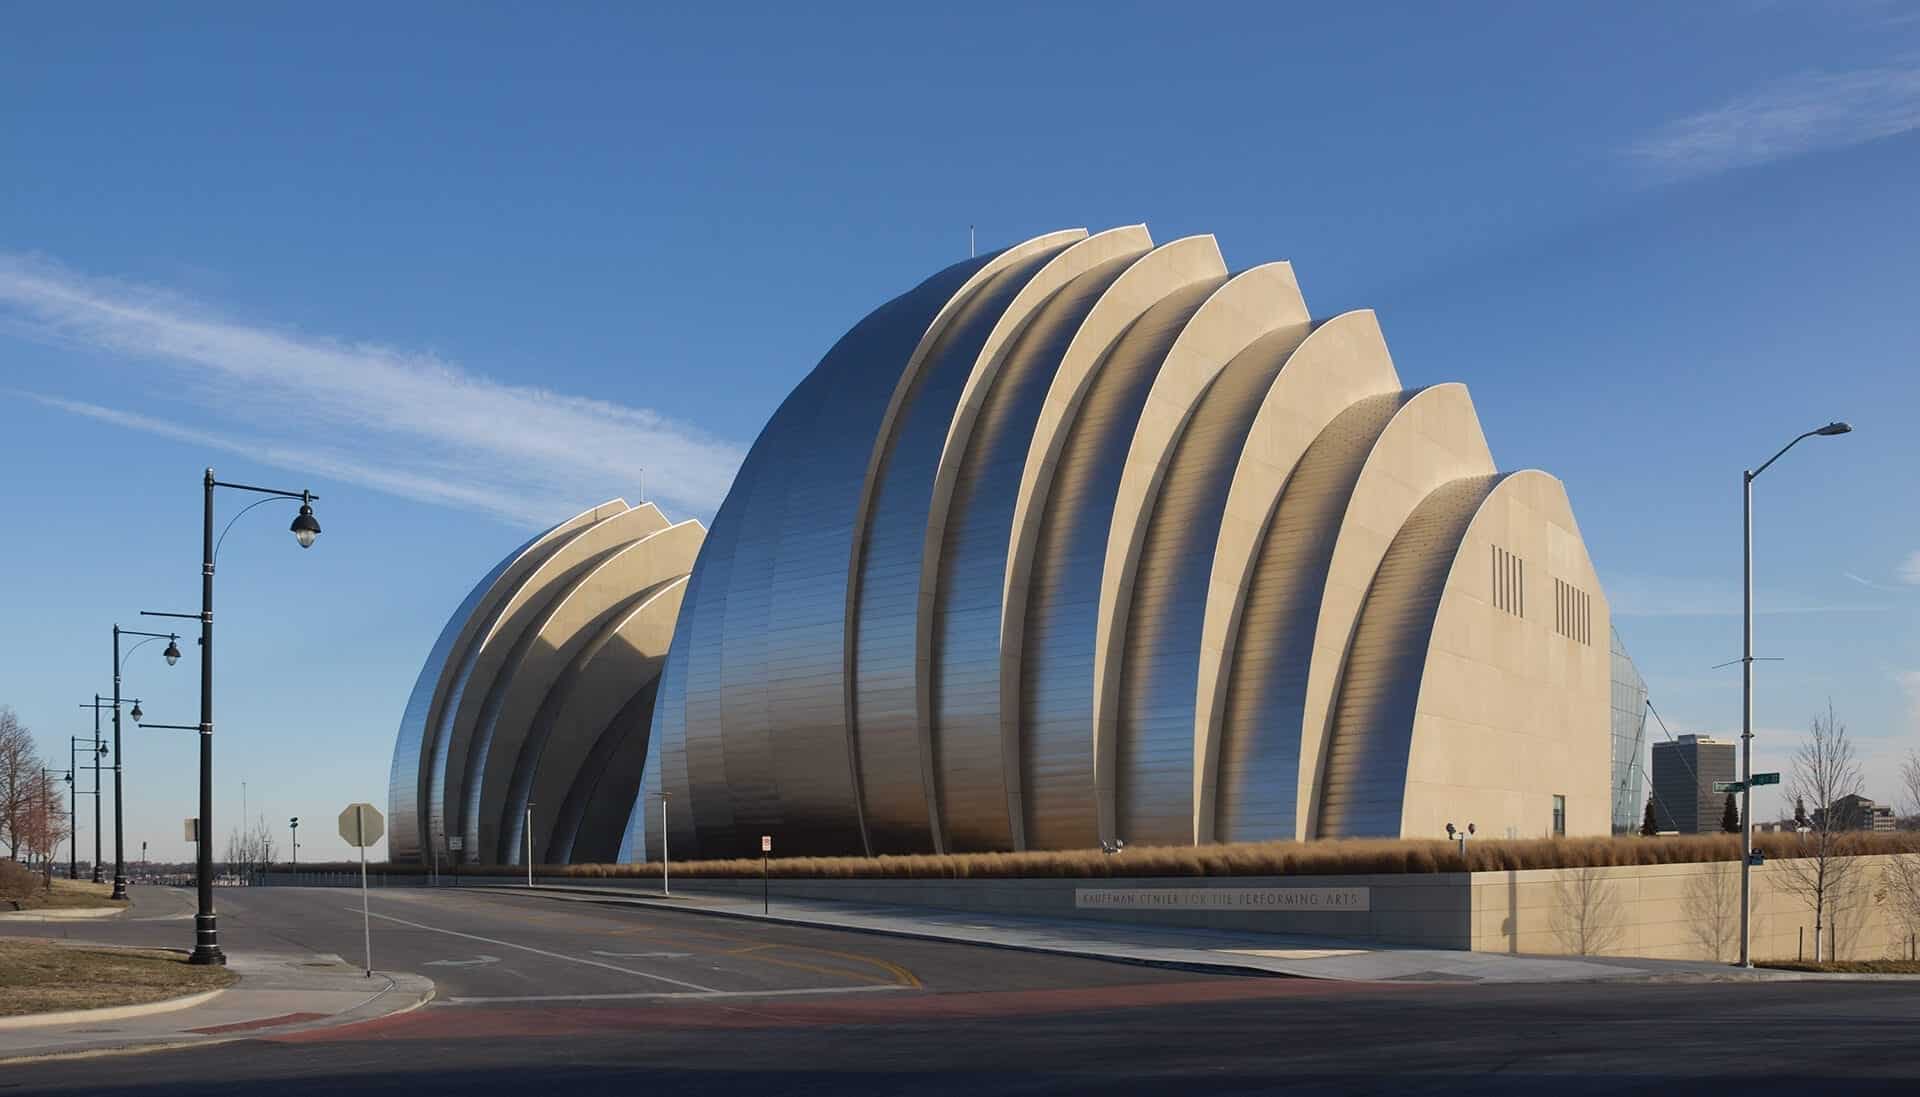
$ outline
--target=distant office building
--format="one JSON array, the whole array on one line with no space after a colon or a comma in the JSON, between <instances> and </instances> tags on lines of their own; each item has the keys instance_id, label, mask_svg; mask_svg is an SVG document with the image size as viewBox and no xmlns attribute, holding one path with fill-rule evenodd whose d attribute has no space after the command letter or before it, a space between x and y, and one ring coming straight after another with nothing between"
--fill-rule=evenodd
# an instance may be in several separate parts
<instances>
[{"instance_id":1,"label":"distant office building","mask_svg":"<svg viewBox=\"0 0 1920 1097\"><path fill-rule=\"evenodd\" d=\"M1715 782L1735 780L1736 774L1735 745L1728 741L1690 734L1678 736L1675 741L1655 744L1652 749L1652 777L1654 803L1658 830L1697 833L1718 831L1722 817L1725 794L1712 791Z\"/></svg>"},{"instance_id":2,"label":"distant office building","mask_svg":"<svg viewBox=\"0 0 1920 1097\"><path fill-rule=\"evenodd\" d=\"M1824 828L1826 816L1830 810L1833 817L1833 829L1890 832L1897 829L1897 822L1892 808L1856 794L1843 797L1833 803L1830 809L1814 809L1813 824L1816 829Z\"/></svg>"}]
</instances>

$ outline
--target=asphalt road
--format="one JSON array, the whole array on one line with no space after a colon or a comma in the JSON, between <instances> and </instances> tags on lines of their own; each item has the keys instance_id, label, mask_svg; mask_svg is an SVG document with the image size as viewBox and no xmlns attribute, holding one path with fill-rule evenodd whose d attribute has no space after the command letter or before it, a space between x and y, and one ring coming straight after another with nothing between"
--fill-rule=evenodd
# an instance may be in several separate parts
<instances>
[{"instance_id":1,"label":"asphalt road","mask_svg":"<svg viewBox=\"0 0 1920 1097\"><path fill-rule=\"evenodd\" d=\"M375 967L431 974L442 997L428 1008L374 1023L201 1049L0 1068L0 1093L187 1094L618 1094L858 1094L1339 1092L1498 1094L1671 1093L1723 1085L1744 1094L1912 1093L1920 1074L1920 983L1636 984L1510 986L1332 983L1189 973L877 936L770 926L677 913L512 896L399 890L373 892ZM229 948L361 955L358 893L329 889L222 891L222 936ZM135 919L65 927L74 938L183 945L192 937L183 893L141 892Z\"/></svg>"}]
</instances>

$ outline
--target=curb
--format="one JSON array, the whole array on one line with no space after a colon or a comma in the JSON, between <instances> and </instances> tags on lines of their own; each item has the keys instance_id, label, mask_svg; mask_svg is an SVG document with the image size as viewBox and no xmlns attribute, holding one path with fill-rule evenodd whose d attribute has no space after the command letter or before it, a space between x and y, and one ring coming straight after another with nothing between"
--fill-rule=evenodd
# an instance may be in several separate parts
<instances>
[{"instance_id":1,"label":"curb","mask_svg":"<svg viewBox=\"0 0 1920 1097\"><path fill-rule=\"evenodd\" d=\"M7 1017L0 1017L0 1031L14 1030L47 1026L119 1020L186 1009L205 1003L225 992L226 987L148 1003L80 1010L72 1010Z\"/></svg>"},{"instance_id":2,"label":"curb","mask_svg":"<svg viewBox=\"0 0 1920 1097\"><path fill-rule=\"evenodd\" d=\"M133 907L129 902L126 906L103 908L54 908L18 911L0 912L0 921L20 921L24 922L84 920L110 917L124 913Z\"/></svg>"},{"instance_id":3,"label":"curb","mask_svg":"<svg viewBox=\"0 0 1920 1097\"><path fill-rule=\"evenodd\" d=\"M274 1028L190 1039L163 1037L151 1041L47 1051L13 1056L0 1056L0 1066L17 1063L80 1060L194 1048L206 1048L253 1039L269 1039L383 1020L417 1010L427 1005L436 997L437 988L430 978L412 973L375 972L389 984L353 1007L317 1021ZM360 1013L380 998L397 990L412 994L414 1000L396 1009L368 1015ZM204 994L209 998L229 988ZM75 1013L89 1013L93 1011L71 1011Z\"/></svg>"}]
</instances>

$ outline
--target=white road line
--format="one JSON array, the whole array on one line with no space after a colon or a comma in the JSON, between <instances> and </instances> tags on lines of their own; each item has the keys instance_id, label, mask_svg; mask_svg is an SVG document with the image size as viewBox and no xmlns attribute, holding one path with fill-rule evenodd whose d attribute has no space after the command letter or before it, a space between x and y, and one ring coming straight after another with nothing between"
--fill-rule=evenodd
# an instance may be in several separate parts
<instances>
[{"instance_id":1,"label":"white road line","mask_svg":"<svg viewBox=\"0 0 1920 1097\"><path fill-rule=\"evenodd\" d=\"M843 994L911 990L916 988L903 985L864 985L858 986L755 991L712 991L701 993L679 992L621 993L566 995L452 997L440 999L434 1004L442 1005L592 1001L731 999Z\"/></svg>"},{"instance_id":2,"label":"white road line","mask_svg":"<svg viewBox=\"0 0 1920 1097\"><path fill-rule=\"evenodd\" d=\"M515 943L418 923L379 913L370 913L372 917L416 928L532 953L554 959L601 968L682 987L705 994L720 994L725 993L712 988L643 971L623 967L599 961L552 952ZM351 908L345 908L355 913L360 912Z\"/></svg>"}]
</instances>

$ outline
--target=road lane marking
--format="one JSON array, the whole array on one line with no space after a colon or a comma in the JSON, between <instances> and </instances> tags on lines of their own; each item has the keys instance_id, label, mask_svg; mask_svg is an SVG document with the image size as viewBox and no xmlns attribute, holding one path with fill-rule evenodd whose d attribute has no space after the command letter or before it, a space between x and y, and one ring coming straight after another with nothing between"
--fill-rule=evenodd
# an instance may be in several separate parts
<instances>
[{"instance_id":1,"label":"road lane marking","mask_svg":"<svg viewBox=\"0 0 1920 1097\"><path fill-rule=\"evenodd\" d=\"M918 989L922 983L904 968L890 962L860 955L810 947L768 943L730 950L724 954L745 957L762 962L845 978L870 979L874 976L831 967L787 959L782 959L760 954L768 951L784 949L818 953L876 966L889 973L898 985Z\"/></svg>"},{"instance_id":2,"label":"road lane marking","mask_svg":"<svg viewBox=\"0 0 1920 1097\"><path fill-rule=\"evenodd\" d=\"M423 966L471 967L476 966L482 966L501 962L500 958L483 954L471 959L463 960L439 960L426 962Z\"/></svg>"},{"instance_id":3,"label":"road lane marking","mask_svg":"<svg viewBox=\"0 0 1920 1097\"><path fill-rule=\"evenodd\" d=\"M452 997L438 999L433 1005L506 1004L589 1001L690 1000L760 998L829 995L910 990L917 988L896 984L841 987L827 987L753 991L663 992L611 993L568 995L496 996Z\"/></svg>"},{"instance_id":4,"label":"road lane marking","mask_svg":"<svg viewBox=\"0 0 1920 1097\"><path fill-rule=\"evenodd\" d=\"M599 950L593 950L593 955L614 958L684 958L691 957L692 953L663 951L649 952L618 952Z\"/></svg>"},{"instance_id":5,"label":"road lane marking","mask_svg":"<svg viewBox=\"0 0 1920 1097\"><path fill-rule=\"evenodd\" d=\"M706 994L726 993L713 988L647 972L589 959L567 955L510 942L423 924L379 913L370 913L372 917L415 928L514 949L559 960L601 968L686 988Z\"/></svg>"}]
</instances>

